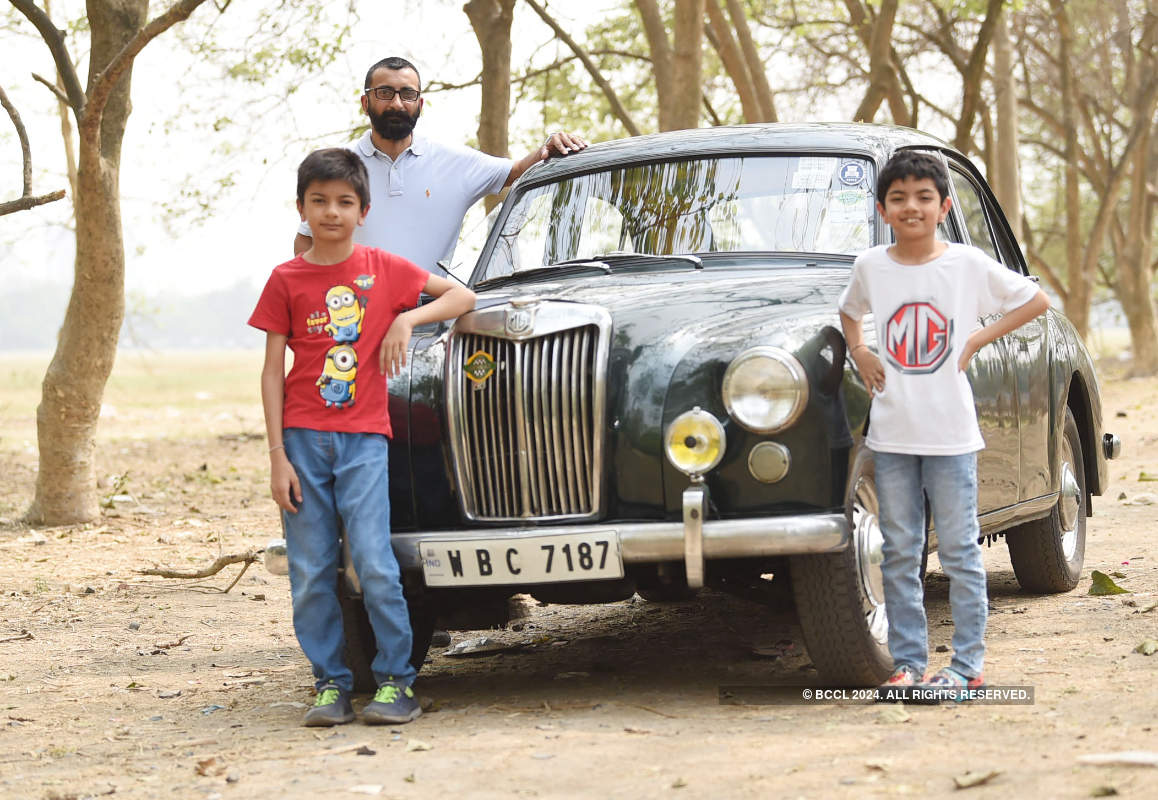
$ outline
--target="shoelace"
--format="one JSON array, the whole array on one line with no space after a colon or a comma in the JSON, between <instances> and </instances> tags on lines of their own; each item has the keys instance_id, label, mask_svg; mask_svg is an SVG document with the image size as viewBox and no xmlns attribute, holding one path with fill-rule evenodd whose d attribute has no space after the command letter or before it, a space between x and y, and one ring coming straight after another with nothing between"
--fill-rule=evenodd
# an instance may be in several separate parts
<instances>
[{"instance_id":1,"label":"shoelace","mask_svg":"<svg viewBox=\"0 0 1158 800\"><path fill-rule=\"evenodd\" d=\"M396 700L399 694L398 687L391 685L386 685L379 688L374 697L374 702L392 703Z\"/></svg>"},{"instance_id":2,"label":"shoelace","mask_svg":"<svg viewBox=\"0 0 1158 800\"><path fill-rule=\"evenodd\" d=\"M336 702L339 696L339 690L334 688L328 688L319 693L315 703L316 707L321 706L325 706Z\"/></svg>"}]
</instances>

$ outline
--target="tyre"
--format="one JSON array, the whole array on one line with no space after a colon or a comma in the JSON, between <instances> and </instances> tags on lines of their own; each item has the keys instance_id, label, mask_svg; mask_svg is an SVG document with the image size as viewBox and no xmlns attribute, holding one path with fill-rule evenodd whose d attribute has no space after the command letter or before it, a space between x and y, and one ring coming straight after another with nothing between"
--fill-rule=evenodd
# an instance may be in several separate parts
<instances>
[{"instance_id":1,"label":"tyre","mask_svg":"<svg viewBox=\"0 0 1158 800\"><path fill-rule=\"evenodd\" d=\"M1020 525L1007 531L1006 540L1014 572L1021 587L1026 591L1038 593L1056 593L1070 591L1077 585L1084 561L1087 505L1087 490L1081 442L1076 420L1067 406L1060 445L1060 489L1058 502L1046 517Z\"/></svg>"},{"instance_id":2,"label":"tyre","mask_svg":"<svg viewBox=\"0 0 1158 800\"><path fill-rule=\"evenodd\" d=\"M345 661L354 676L354 692L373 693L378 687L370 667L377 650L376 641L361 597L351 596L344 586L339 586L339 595L343 618L343 629L345 640ZM420 672L430 646L436 620L429 602L406 591L412 635L412 648L409 662Z\"/></svg>"},{"instance_id":3,"label":"tyre","mask_svg":"<svg viewBox=\"0 0 1158 800\"><path fill-rule=\"evenodd\" d=\"M839 553L791 557L790 562L791 581L799 620L808 652L822 680L831 684L845 686L871 686L881 684L891 674L892 662L887 646L888 626L885 608L881 567L883 542L878 519L879 512L871 452L862 449L854 461L846 495L846 508L852 539L850 547Z\"/></svg>"}]
</instances>

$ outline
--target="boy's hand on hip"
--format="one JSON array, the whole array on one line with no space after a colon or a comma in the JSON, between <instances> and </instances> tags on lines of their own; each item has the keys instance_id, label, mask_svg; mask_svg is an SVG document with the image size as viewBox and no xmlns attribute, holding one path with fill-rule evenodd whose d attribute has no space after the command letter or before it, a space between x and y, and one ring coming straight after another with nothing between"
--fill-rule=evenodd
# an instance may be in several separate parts
<instances>
[{"instance_id":1,"label":"boy's hand on hip","mask_svg":"<svg viewBox=\"0 0 1158 800\"><path fill-rule=\"evenodd\" d=\"M977 340L984 337L981 330L976 330L967 339L958 362L959 371L964 372L968 367L972 358L986 342Z\"/></svg>"},{"instance_id":2,"label":"boy's hand on hip","mask_svg":"<svg viewBox=\"0 0 1158 800\"><path fill-rule=\"evenodd\" d=\"M390 326L383 340L380 350L380 370L390 377L396 376L406 364L406 355L413 327L403 315L399 315Z\"/></svg>"},{"instance_id":3,"label":"boy's hand on hip","mask_svg":"<svg viewBox=\"0 0 1158 800\"><path fill-rule=\"evenodd\" d=\"M881 360L866 346L861 345L856 348L852 355L856 367L872 396L884 391L885 385L885 371Z\"/></svg>"},{"instance_id":4,"label":"boy's hand on hip","mask_svg":"<svg viewBox=\"0 0 1158 800\"><path fill-rule=\"evenodd\" d=\"M296 472L285 453L284 449L279 449L271 453L271 495L279 507L291 513L297 513L297 505L302 504L302 496L301 485Z\"/></svg>"}]
</instances>

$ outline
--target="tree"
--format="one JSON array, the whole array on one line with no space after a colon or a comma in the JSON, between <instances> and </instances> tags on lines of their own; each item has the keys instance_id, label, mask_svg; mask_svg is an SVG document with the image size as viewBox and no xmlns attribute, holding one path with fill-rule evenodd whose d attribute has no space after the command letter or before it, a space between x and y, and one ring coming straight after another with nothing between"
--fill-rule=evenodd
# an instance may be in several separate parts
<instances>
[{"instance_id":1,"label":"tree","mask_svg":"<svg viewBox=\"0 0 1158 800\"><path fill-rule=\"evenodd\" d=\"M88 82L83 87L62 33L32 0L9 0L32 24L52 54L63 84L62 94L76 121L79 137L76 194L73 201L76 219L76 253L74 285L56 348L44 379L37 419L40 460L34 499L26 517L31 521L50 525L89 521L99 515L94 466L95 434L103 391L115 359L117 341L124 314L124 252L119 193L121 146L131 108L130 87L134 59L152 40L186 18L206 0L178 0L160 15L148 21L148 0L88 0L87 13L90 40Z\"/></svg>"},{"instance_id":2,"label":"tree","mask_svg":"<svg viewBox=\"0 0 1158 800\"><path fill-rule=\"evenodd\" d=\"M478 40L482 57L482 91L478 131L478 143L481 150L495 156L505 157L509 155L509 130L511 71L511 27L516 0L470 0L463 7ZM487 197L486 208L488 212L498 203L498 197Z\"/></svg>"}]
</instances>

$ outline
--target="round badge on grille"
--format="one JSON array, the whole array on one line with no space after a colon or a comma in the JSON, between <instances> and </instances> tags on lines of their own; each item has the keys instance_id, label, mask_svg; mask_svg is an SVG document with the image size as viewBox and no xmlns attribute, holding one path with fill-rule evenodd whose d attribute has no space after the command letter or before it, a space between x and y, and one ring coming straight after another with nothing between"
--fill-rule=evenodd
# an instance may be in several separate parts
<instances>
[{"instance_id":1,"label":"round badge on grille","mask_svg":"<svg viewBox=\"0 0 1158 800\"><path fill-rule=\"evenodd\" d=\"M505 328L507 333L513 335L526 333L530 331L533 325L533 312L525 308L509 309L506 314L505 323Z\"/></svg>"}]
</instances>

